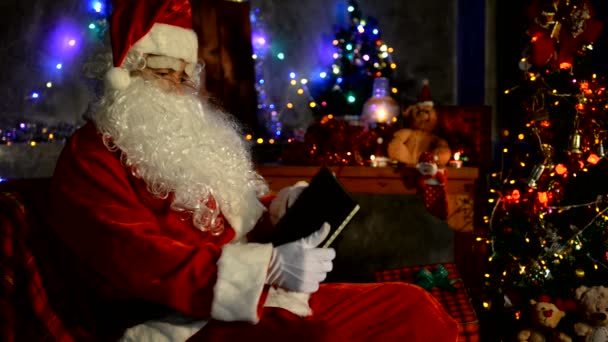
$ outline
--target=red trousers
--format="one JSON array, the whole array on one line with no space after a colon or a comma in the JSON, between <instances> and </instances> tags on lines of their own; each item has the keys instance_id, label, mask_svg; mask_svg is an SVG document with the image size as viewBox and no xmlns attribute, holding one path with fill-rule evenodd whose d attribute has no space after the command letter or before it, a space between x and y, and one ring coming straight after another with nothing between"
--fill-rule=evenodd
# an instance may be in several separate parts
<instances>
[{"instance_id":1,"label":"red trousers","mask_svg":"<svg viewBox=\"0 0 608 342\"><path fill-rule=\"evenodd\" d=\"M419 287L404 283L381 283L377 284L322 284L318 292L312 295L310 300L313 316L301 318L284 309L274 308L265 308L260 321L257 325L241 322L229 322L211 321L188 341L286 341L290 342L303 341L410 341L456 342L458 337L457 324L431 295Z\"/></svg>"}]
</instances>

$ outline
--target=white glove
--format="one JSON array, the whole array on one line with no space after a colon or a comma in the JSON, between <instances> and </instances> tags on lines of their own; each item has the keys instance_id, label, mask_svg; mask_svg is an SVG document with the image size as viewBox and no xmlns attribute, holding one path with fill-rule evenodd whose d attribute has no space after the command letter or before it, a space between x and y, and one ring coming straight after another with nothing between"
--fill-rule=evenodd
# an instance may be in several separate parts
<instances>
[{"instance_id":1,"label":"white glove","mask_svg":"<svg viewBox=\"0 0 608 342\"><path fill-rule=\"evenodd\" d=\"M307 293L313 293L318 290L320 281L325 280L327 273L332 270L333 266L332 261L336 255L334 248L317 248L318 245L326 238L330 231L330 227L328 223L324 223L320 229L307 237L282 245L273 248L272 255L266 280L266 284L275 285L291 291Z\"/></svg>"},{"instance_id":2,"label":"white glove","mask_svg":"<svg viewBox=\"0 0 608 342\"><path fill-rule=\"evenodd\" d=\"M285 187L278 193L276 198L272 201L269 207L269 211L270 219L272 225L276 225L289 207L291 207L296 200L304 189L308 186L308 183L304 181L300 181L292 186Z\"/></svg>"}]
</instances>

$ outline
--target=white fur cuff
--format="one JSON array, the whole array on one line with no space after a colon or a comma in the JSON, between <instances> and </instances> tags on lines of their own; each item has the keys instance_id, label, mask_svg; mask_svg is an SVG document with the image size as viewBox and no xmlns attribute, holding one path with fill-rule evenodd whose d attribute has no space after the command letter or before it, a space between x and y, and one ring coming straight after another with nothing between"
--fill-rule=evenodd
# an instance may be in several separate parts
<instances>
[{"instance_id":1,"label":"white fur cuff","mask_svg":"<svg viewBox=\"0 0 608 342\"><path fill-rule=\"evenodd\" d=\"M276 307L285 309L301 317L306 317L312 315L312 311L309 305L310 294L288 291L281 288L271 288L264 306L267 307Z\"/></svg>"},{"instance_id":2,"label":"white fur cuff","mask_svg":"<svg viewBox=\"0 0 608 342\"><path fill-rule=\"evenodd\" d=\"M227 245L223 247L222 254L218 262L218 268L217 281L214 288L214 296L211 309L211 317L218 320L227 321L247 321L256 324L259 320L257 309L264 285L272 252L272 244L260 244L248 243L246 244Z\"/></svg>"}]
</instances>

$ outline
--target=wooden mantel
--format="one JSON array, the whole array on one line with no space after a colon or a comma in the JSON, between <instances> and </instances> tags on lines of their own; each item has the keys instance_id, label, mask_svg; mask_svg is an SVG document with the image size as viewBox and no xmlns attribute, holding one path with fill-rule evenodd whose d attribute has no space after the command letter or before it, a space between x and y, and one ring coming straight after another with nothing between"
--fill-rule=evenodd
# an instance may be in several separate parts
<instances>
[{"instance_id":1,"label":"wooden mantel","mask_svg":"<svg viewBox=\"0 0 608 342\"><path fill-rule=\"evenodd\" d=\"M352 193L387 194L416 194L416 182L418 171L412 167L377 167L355 166L337 166L331 168L343 185ZM464 167L460 168L449 168L445 169L447 176L448 213L447 223L457 232L473 232L474 215L473 217L475 182L479 175L478 169L471 167ZM271 190L276 192L301 180L310 180L318 170L318 166L294 166L260 165L256 168L267 181Z\"/></svg>"}]
</instances>

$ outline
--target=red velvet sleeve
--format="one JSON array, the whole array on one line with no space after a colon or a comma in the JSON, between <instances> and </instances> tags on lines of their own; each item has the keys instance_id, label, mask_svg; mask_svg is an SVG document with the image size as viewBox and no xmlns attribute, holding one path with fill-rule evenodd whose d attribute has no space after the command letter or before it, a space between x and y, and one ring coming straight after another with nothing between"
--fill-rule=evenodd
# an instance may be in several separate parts
<instances>
[{"instance_id":1,"label":"red velvet sleeve","mask_svg":"<svg viewBox=\"0 0 608 342\"><path fill-rule=\"evenodd\" d=\"M218 262L222 253L222 247L234 237L234 231L228 227L222 235L216 237L189 229L177 229L189 222L169 213L163 219L151 211L138 197L127 169L119 162L118 155L107 150L91 124L76 133L66 146L57 164L52 183L54 211L54 227L58 234L82 260L109 282L110 286L120 292L132 293L144 299L168 305L186 314L204 318L210 317L214 298L214 286L218 278ZM264 304L258 302L258 310Z\"/></svg>"}]
</instances>

